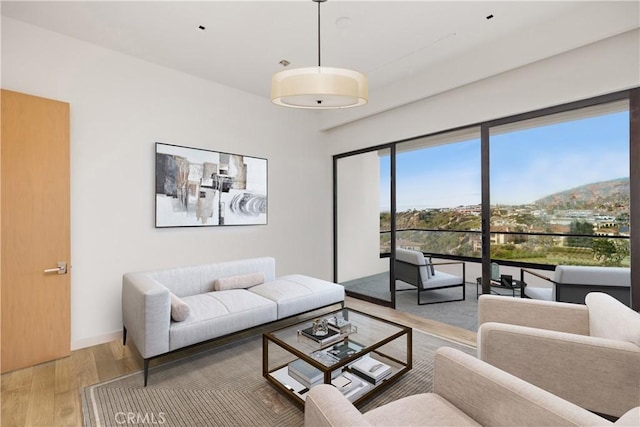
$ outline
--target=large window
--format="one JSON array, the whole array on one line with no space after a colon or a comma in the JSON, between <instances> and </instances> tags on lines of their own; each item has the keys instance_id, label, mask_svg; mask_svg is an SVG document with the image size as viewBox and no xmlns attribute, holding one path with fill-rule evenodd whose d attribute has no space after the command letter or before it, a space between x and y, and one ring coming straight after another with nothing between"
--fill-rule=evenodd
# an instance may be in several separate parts
<instances>
[{"instance_id":1,"label":"large window","mask_svg":"<svg viewBox=\"0 0 640 427\"><path fill-rule=\"evenodd\" d=\"M334 164L340 176L336 179L336 277L341 281L358 281L364 275L389 280L382 299L394 305L394 263L385 261L389 256L393 262L394 248L414 249L438 257L482 263L482 284L489 283L492 261L510 267L518 266L552 270L555 265L594 265L630 267L640 251L631 251L634 219L639 223L638 194L638 179L640 164L640 133L630 124L640 122L640 88L495 120L463 128L388 144L334 157Z\"/></svg>"},{"instance_id":2,"label":"large window","mask_svg":"<svg viewBox=\"0 0 640 427\"><path fill-rule=\"evenodd\" d=\"M396 247L418 250L426 253L472 257L481 257L481 187L480 132L479 127L462 131L423 138L398 144L396 158ZM381 206L381 253L390 253L390 243L388 235L389 213Z\"/></svg>"},{"instance_id":3,"label":"large window","mask_svg":"<svg viewBox=\"0 0 640 427\"><path fill-rule=\"evenodd\" d=\"M629 266L629 207L630 197L629 166L629 118L628 101L596 106L491 128L490 139L491 258L495 260L537 264L602 265Z\"/></svg>"}]
</instances>

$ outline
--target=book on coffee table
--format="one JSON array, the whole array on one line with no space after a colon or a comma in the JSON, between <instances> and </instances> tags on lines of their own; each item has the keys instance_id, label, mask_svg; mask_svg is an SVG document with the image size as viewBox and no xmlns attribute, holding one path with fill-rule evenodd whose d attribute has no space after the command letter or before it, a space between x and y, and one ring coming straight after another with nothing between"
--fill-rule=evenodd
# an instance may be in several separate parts
<instances>
[{"instance_id":1,"label":"book on coffee table","mask_svg":"<svg viewBox=\"0 0 640 427\"><path fill-rule=\"evenodd\" d=\"M361 351L363 347L351 341L347 342L339 342L334 345L310 353L310 357L326 366L331 366Z\"/></svg>"},{"instance_id":2,"label":"book on coffee table","mask_svg":"<svg viewBox=\"0 0 640 427\"><path fill-rule=\"evenodd\" d=\"M369 386L368 384L358 377L347 372L343 372L343 373L332 381L332 385L333 385L344 395L352 401L360 397Z\"/></svg>"},{"instance_id":3,"label":"book on coffee table","mask_svg":"<svg viewBox=\"0 0 640 427\"><path fill-rule=\"evenodd\" d=\"M323 383L324 379L324 375L322 371L318 369L306 362L300 359L297 359L288 364L288 375L309 389L315 385ZM332 378L336 378L342 373L339 369L332 372Z\"/></svg>"},{"instance_id":4,"label":"book on coffee table","mask_svg":"<svg viewBox=\"0 0 640 427\"><path fill-rule=\"evenodd\" d=\"M351 372L374 384L377 384L389 376L392 372L391 366L384 363L367 355L350 365Z\"/></svg>"},{"instance_id":5,"label":"book on coffee table","mask_svg":"<svg viewBox=\"0 0 640 427\"><path fill-rule=\"evenodd\" d=\"M300 359L298 359L288 364L288 374L309 389L313 385L323 382L323 375L322 371L316 368Z\"/></svg>"},{"instance_id":6,"label":"book on coffee table","mask_svg":"<svg viewBox=\"0 0 640 427\"><path fill-rule=\"evenodd\" d=\"M361 347L351 342L340 342L331 347L321 350L337 359L340 360L350 357L357 353L361 350Z\"/></svg>"}]
</instances>

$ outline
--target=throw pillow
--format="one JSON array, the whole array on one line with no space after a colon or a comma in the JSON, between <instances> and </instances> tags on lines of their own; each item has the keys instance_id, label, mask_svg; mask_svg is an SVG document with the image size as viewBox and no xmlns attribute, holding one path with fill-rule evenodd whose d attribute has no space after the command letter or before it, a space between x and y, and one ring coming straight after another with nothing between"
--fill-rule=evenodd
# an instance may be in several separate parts
<instances>
[{"instance_id":1,"label":"throw pillow","mask_svg":"<svg viewBox=\"0 0 640 427\"><path fill-rule=\"evenodd\" d=\"M234 289L240 289L247 288L264 283L264 273L262 272L248 274L216 279L214 282L214 290L218 291Z\"/></svg>"},{"instance_id":2,"label":"throw pillow","mask_svg":"<svg viewBox=\"0 0 640 427\"><path fill-rule=\"evenodd\" d=\"M435 270L434 266L432 262L432 258L430 257L426 257L425 259L427 263L431 277L435 275Z\"/></svg>"},{"instance_id":3,"label":"throw pillow","mask_svg":"<svg viewBox=\"0 0 640 427\"><path fill-rule=\"evenodd\" d=\"M190 308L184 301L174 294L170 292L171 300L171 316L173 320L177 322L181 322L187 319L190 313Z\"/></svg>"}]
</instances>

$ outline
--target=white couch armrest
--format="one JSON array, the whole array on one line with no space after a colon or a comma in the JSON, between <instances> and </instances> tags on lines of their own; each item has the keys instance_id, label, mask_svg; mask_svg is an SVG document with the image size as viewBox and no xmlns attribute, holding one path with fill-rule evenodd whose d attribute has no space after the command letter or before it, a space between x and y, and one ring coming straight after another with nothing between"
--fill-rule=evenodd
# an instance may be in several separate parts
<instances>
[{"instance_id":1,"label":"white couch armrest","mask_svg":"<svg viewBox=\"0 0 640 427\"><path fill-rule=\"evenodd\" d=\"M122 296L122 303L123 325L127 331L127 335L131 337L143 358L149 358L169 351L169 330L171 313L170 300L170 291L164 286L144 273L128 273L123 275Z\"/></svg>"}]
</instances>

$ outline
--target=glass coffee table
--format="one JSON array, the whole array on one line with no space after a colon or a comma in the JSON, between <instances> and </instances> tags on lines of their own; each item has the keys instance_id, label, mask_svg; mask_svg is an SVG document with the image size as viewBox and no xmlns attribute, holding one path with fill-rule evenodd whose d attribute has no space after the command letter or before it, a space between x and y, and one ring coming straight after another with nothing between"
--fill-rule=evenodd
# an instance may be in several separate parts
<instances>
[{"instance_id":1,"label":"glass coffee table","mask_svg":"<svg viewBox=\"0 0 640 427\"><path fill-rule=\"evenodd\" d=\"M263 361L262 372L267 381L297 404L303 406L308 390L319 383L333 384L351 401L357 405L386 389L412 368L412 328L379 318L348 308L344 309L289 326L263 335ZM328 325L327 332L320 326L314 335L314 321L321 325L324 319Z\"/></svg>"}]
</instances>

